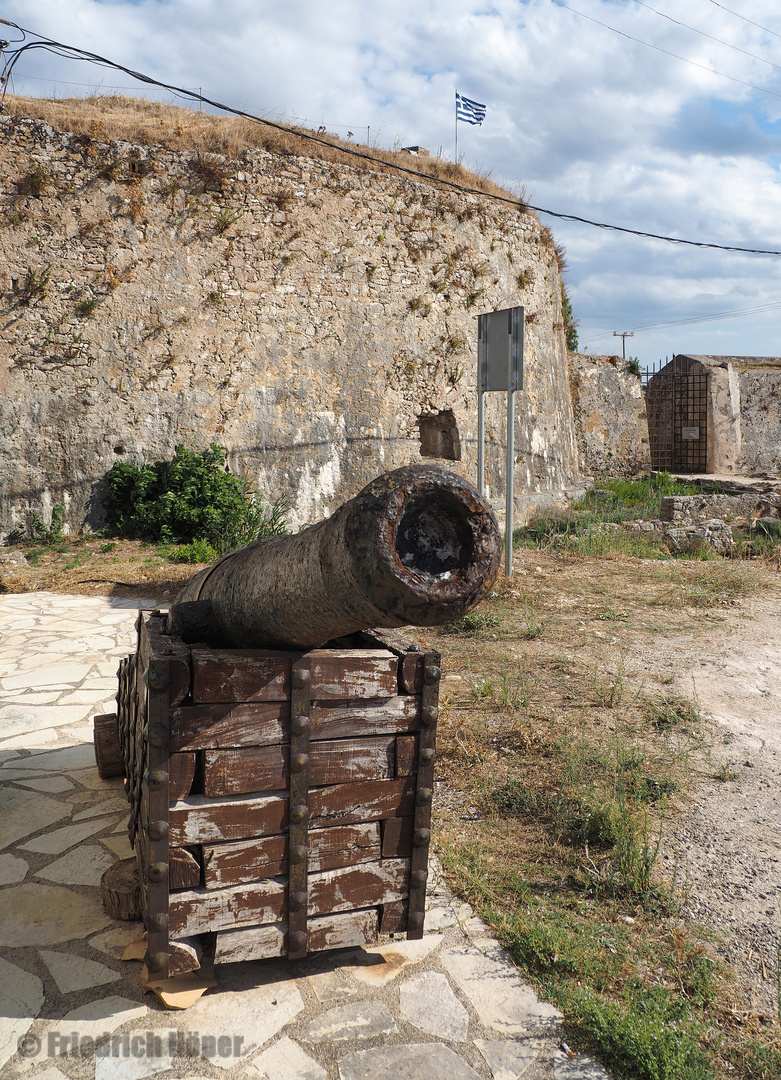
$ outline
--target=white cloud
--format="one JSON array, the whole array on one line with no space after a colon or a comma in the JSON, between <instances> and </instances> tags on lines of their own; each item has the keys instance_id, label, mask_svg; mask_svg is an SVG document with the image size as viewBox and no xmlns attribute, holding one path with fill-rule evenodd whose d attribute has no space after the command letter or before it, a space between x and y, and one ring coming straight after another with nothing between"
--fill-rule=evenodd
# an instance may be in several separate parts
<instances>
[{"instance_id":1,"label":"white cloud","mask_svg":"<svg viewBox=\"0 0 781 1080\"><path fill-rule=\"evenodd\" d=\"M456 88L489 106L483 128L459 127L459 149L468 165L477 165L511 186L524 184L535 204L590 219L700 240L781 249L780 97L763 94L630 40L635 38L781 95L781 41L707 0L690 0L683 12L669 0L649 0L650 6L778 65L777 69L682 28L628 0L566 0L573 7L629 36L621 36L547 0L426 0L333 0L328 5L309 0L139 0L4 0L2 16L61 41L100 53L124 65L268 116L301 120L365 140L367 131L381 145L420 143L453 154L453 93ZM612 351L612 330L773 301L777 297L781 260L685 249L544 218L568 250L568 283L583 339L603 333ZM631 345L645 363L664 348L753 353L781 352L772 315L681 330L638 333ZM30 51L15 69L18 92L50 94L52 79L59 95L89 90L69 83L89 83L92 88L134 85L125 75ZM762 0L742 0L744 16L761 24L774 18Z\"/></svg>"}]
</instances>

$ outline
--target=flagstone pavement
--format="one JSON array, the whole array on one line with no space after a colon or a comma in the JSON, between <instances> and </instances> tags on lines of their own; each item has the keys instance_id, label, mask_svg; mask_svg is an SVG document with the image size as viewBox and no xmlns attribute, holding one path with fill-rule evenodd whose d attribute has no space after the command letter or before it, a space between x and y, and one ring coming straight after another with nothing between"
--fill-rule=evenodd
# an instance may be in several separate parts
<instances>
[{"instance_id":1,"label":"flagstone pavement","mask_svg":"<svg viewBox=\"0 0 781 1080\"><path fill-rule=\"evenodd\" d=\"M98 778L92 746L92 715L115 710L116 671L120 658L133 650L136 608L155 606L149 601L36 593L0 596L0 1076L33 1080L140 1080L148 1076L266 1080L516 1080L610 1080L597 1063L562 1049L561 1015L538 999L480 920L449 892L434 861L431 868L426 933L422 940L388 939L378 947L319 953L303 961L261 961L224 965L217 969L218 984L187 1011L168 1011L140 986L140 963L119 960L125 945L141 936L142 925L113 922L100 906L100 875L117 859L129 857L126 805L120 781Z\"/></svg>"}]
</instances>

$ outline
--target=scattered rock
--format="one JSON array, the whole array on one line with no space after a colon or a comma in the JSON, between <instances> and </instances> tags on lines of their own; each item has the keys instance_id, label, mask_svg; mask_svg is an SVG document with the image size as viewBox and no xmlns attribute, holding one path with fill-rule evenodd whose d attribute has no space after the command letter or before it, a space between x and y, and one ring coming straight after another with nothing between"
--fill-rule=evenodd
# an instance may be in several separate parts
<instances>
[{"instance_id":1,"label":"scattered rock","mask_svg":"<svg viewBox=\"0 0 781 1080\"><path fill-rule=\"evenodd\" d=\"M695 525L667 528L663 534L663 539L674 554L684 553L694 553L706 546L712 548L721 555L729 555L734 544L731 527L724 521L717 519L712 519Z\"/></svg>"},{"instance_id":2,"label":"scattered rock","mask_svg":"<svg viewBox=\"0 0 781 1080\"><path fill-rule=\"evenodd\" d=\"M24 566L28 566L28 561L25 555L19 551L11 551L7 552L0 552L0 565Z\"/></svg>"}]
</instances>

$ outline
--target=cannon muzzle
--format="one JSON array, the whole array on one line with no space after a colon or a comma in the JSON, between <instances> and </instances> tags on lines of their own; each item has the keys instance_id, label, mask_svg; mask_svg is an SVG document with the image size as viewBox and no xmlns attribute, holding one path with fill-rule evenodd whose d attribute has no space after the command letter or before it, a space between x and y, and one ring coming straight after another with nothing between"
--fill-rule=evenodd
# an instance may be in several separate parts
<instances>
[{"instance_id":1,"label":"cannon muzzle","mask_svg":"<svg viewBox=\"0 0 781 1080\"><path fill-rule=\"evenodd\" d=\"M470 482L438 466L408 466L378 477L327 519L296 534L263 539L227 555L196 575L180 592L170 614L169 628L186 639L243 648L282 647L307 649L370 627L431 626L455 620L477 604L491 587L498 571L501 543L494 515Z\"/></svg>"}]
</instances>

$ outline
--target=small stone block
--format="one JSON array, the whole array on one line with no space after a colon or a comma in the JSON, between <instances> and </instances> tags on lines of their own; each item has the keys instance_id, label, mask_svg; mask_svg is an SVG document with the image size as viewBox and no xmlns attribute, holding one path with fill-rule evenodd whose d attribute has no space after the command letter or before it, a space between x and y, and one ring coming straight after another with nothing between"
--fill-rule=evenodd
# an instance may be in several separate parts
<instances>
[{"instance_id":1,"label":"small stone block","mask_svg":"<svg viewBox=\"0 0 781 1080\"><path fill-rule=\"evenodd\" d=\"M344 1058L339 1064L340 1080L377 1080L381 1077L392 1077L396 1080L438 1080L480 1080L479 1074L451 1049L435 1042L422 1044L406 1044L360 1051Z\"/></svg>"},{"instance_id":2,"label":"small stone block","mask_svg":"<svg viewBox=\"0 0 781 1080\"><path fill-rule=\"evenodd\" d=\"M375 1001L365 1001L328 1010L312 1021L300 1036L303 1041L313 1043L331 1043L373 1038L393 1033L396 1029L395 1021L386 1007Z\"/></svg>"},{"instance_id":3,"label":"small stone block","mask_svg":"<svg viewBox=\"0 0 781 1080\"><path fill-rule=\"evenodd\" d=\"M121 980L121 975L101 963L86 959L80 956L41 949L40 955L53 977L61 993L66 994L78 990L83 990Z\"/></svg>"},{"instance_id":4,"label":"small stone block","mask_svg":"<svg viewBox=\"0 0 781 1080\"><path fill-rule=\"evenodd\" d=\"M419 1029L447 1042L463 1042L467 1039L469 1024L468 1013L456 997L445 975L437 972L425 972L403 983L400 989L400 1012L402 1017Z\"/></svg>"},{"instance_id":5,"label":"small stone block","mask_svg":"<svg viewBox=\"0 0 781 1080\"><path fill-rule=\"evenodd\" d=\"M538 1048L525 1041L515 1040L487 1040L477 1039L475 1044L491 1069L493 1080L517 1080L537 1057Z\"/></svg>"},{"instance_id":6,"label":"small stone block","mask_svg":"<svg viewBox=\"0 0 781 1080\"><path fill-rule=\"evenodd\" d=\"M558 1030L562 1014L552 1006L539 1000L530 986L525 983L497 943L488 940L478 949L466 943L450 950L442 957L443 965L476 1010L481 1020L487 1027L506 1035L522 1035L547 1031L554 1033Z\"/></svg>"},{"instance_id":7,"label":"small stone block","mask_svg":"<svg viewBox=\"0 0 781 1080\"><path fill-rule=\"evenodd\" d=\"M327 1071L312 1058L296 1043L287 1037L283 1037L257 1057L252 1063L252 1067L260 1076L261 1080L327 1080Z\"/></svg>"}]
</instances>

